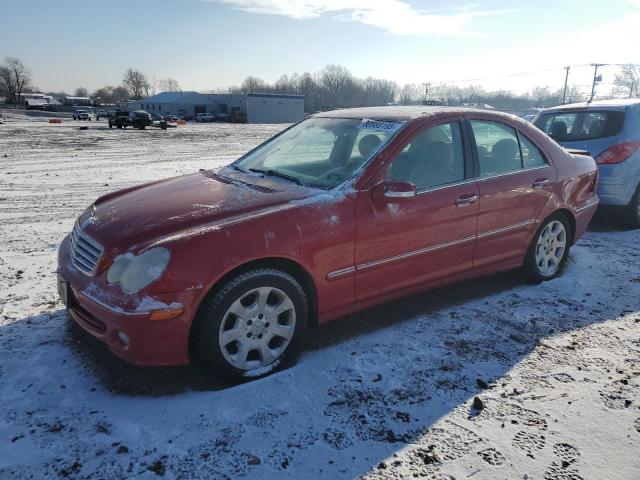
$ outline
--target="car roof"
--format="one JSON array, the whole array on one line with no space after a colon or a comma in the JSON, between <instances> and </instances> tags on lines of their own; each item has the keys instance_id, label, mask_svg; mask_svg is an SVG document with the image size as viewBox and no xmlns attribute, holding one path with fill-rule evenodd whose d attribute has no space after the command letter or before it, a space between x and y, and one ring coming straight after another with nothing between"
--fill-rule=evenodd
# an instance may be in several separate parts
<instances>
[{"instance_id":1,"label":"car roof","mask_svg":"<svg viewBox=\"0 0 640 480\"><path fill-rule=\"evenodd\" d=\"M561 105L542 110L540 113L568 110L583 110L605 108L611 108L622 109L640 104L640 99L612 99L608 100L601 100L590 102L584 102Z\"/></svg>"},{"instance_id":2,"label":"car roof","mask_svg":"<svg viewBox=\"0 0 640 480\"><path fill-rule=\"evenodd\" d=\"M405 121L442 114L471 113L495 114L498 116L512 117L513 116L492 110L487 110L459 107L431 106L388 106L339 109L322 112L314 114L313 117L318 118L334 118L369 119L381 121Z\"/></svg>"}]
</instances>

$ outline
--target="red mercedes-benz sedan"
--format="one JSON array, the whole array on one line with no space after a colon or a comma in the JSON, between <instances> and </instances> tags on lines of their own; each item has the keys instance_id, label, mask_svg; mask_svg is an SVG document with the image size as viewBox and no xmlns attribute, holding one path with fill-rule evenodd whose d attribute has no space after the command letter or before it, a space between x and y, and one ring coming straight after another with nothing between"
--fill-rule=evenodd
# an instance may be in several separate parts
<instances>
[{"instance_id":1,"label":"red mercedes-benz sedan","mask_svg":"<svg viewBox=\"0 0 640 480\"><path fill-rule=\"evenodd\" d=\"M572 244L583 234L597 206L597 169L591 156L565 150L532 125L511 115L485 111L435 107L380 107L331 111L317 114L283 131L226 167L135 186L103 196L80 215L72 231L59 246L58 289L73 319L127 362L148 365L185 364L195 357L215 375L237 380L261 377L292 361L310 324L321 324L354 311L446 283L520 267L535 281L549 280L560 273Z\"/></svg>"}]
</instances>

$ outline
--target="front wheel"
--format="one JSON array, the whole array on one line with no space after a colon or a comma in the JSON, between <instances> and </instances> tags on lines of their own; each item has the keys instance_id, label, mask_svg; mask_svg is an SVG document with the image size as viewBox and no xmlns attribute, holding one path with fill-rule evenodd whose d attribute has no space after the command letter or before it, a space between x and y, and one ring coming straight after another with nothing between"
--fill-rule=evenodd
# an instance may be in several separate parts
<instances>
[{"instance_id":1,"label":"front wheel","mask_svg":"<svg viewBox=\"0 0 640 480\"><path fill-rule=\"evenodd\" d=\"M571 228L567 219L563 214L557 213L547 218L538 229L526 254L524 265L524 271L531 280L538 282L549 280L560 274L568 256L571 238Z\"/></svg>"},{"instance_id":2,"label":"front wheel","mask_svg":"<svg viewBox=\"0 0 640 480\"><path fill-rule=\"evenodd\" d=\"M293 362L305 336L308 314L308 304L306 294L298 281L286 272L273 269L259 269L240 274L229 281L204 303L196 318L192 335L192 345L195 356L211 374L235 382L250 380L263 377L283 368Z\"/></svg>"}]
</instances>

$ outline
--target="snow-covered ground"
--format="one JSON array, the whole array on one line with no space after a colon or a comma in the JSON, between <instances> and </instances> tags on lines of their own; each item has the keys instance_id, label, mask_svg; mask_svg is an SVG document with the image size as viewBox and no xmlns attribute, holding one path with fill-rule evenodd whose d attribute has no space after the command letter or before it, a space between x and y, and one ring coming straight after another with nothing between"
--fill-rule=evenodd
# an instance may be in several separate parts
<instances>
[{"instance_id":1,"label":"snow-covered ground","mask_svg":"<svg viewBox=\"0 0 640 480\"><path fill-rule=\"evenodd\" d=\"M0 479L63 477L100 479L123 478L356 478L637 480L640 476L640 233L611 225L597 225L573 248L564 277L536 286L526 285L515 272L426 293L342 319L311 333L306 352L295 367L267 378L239 386L220 385L191 368L136 368L118 361L101 344L75 327L57 299L54 272L57 245L71 228L76 215L100 194L136 183L227 163L283 126L210 124L179 127L173 130L109 130L104 122L91 122L84 132L71 120L59 125L11 114L0 128Z\"/></svg>"}]
</instances>

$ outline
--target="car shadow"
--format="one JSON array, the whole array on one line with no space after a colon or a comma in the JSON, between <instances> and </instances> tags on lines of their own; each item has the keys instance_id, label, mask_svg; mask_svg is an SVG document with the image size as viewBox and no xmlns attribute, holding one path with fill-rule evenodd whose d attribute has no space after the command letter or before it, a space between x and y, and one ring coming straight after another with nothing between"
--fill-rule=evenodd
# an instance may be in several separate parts
<instances>
[{"instance_id":1,"label":"car shadow","mask_svg":"<svg viewBox=\"0 0 640 480\"><path fill-rule=\"evenodd\" d=\"M68 317L64 342L89 372L97 377L107 390L117 395L156 397L174 395L188 391L214 391L233 388L234 384L212 378L196 364L185 366L157 367L139 366L127 363L116 356L100 341L89 334L76 324L65 311L59 311L61 315ZM486 277L482 282L470 281L418 294L364 310L311 329L302 356L307 352L321 350L350 340L355 337L393 325L409 321L417 316L451 308L477 298L506 291L523 283L521 275L517 272L509 272Z\"/></svg>"},{"instance_id":2,"label":"car shadow","mask_svg":"<svg viewBox=\"0 0 640 480\"><path fill-rule=\"evenodd\" d=\"M298 365L275 375L237 387L214 381L196 367L136 367L117 359L105 346L75 325L63 309L14 322L0 343L21 329L20 336L28 336L35 325L47 316L58 325L65 322L62 346L71 352L83 370L82 377L94 378L113 395L123 397L166 397L193 391L204 392L190 405L203 436L200 444L189 443L189 450L182 457L175 446L158 445L159 453L171 454L167 470L189 469L193 458L200 459L198 468L202 478L213 477L233 459L247 455L239 436L229 436L229 432L244 432L273 450L256 450L261 457L248 467L257 476L268 473L267 464L276 469L291 468L293 478L306 475L303 451L322 443L319 451L333 462L325 466L324 478L335 464L334 478L355 478L379 467L410 444L440 441L429 437L434 426L441 418L453 415L464 423L480 413L470 405L470 400L489 389L504 387L509 372L535 350L546 337L572 331L613 318L606 308L596 310L582 302L592 286L572 292L571 299L556 295L567 283L528 288L517 270L473 280L419 294L360 312L311 331L307 348ZM443 441L474 443L479 436L455 421ZM191 422L183 410L186 400L175 399L177 411L163 409L163 422ZM156 416L135 417L144 429L164 431ZM227 402L236 402L245 414L218 418L217 411L229 407ZM175 438L168 438L168 443L183 445L179 428ZM46 367L46 376L61 376L53 365ZM211 459L211 473L207 473L207 459ZM161 404L149 403L150 412ZM143 453L131 450L132 458ZM418 459L424 466L430 458ZM576 266L570 256L569 269ZM292 403L291 395L301 396ZM486 411L497 407L489 403Z\"/></svg>"},{"instance_id":3,"label":"car shadow","mask_svg":"<svg viewBox=\"0 0 640 480\"><path fill-rule=\"evenodd\" d=\"M605 232L628 231L635 229L625 224L622 220L619 213L605 210L598 210L591 221L588 228L590 231L601 232Z\"/></svg>"}]
</instances>

